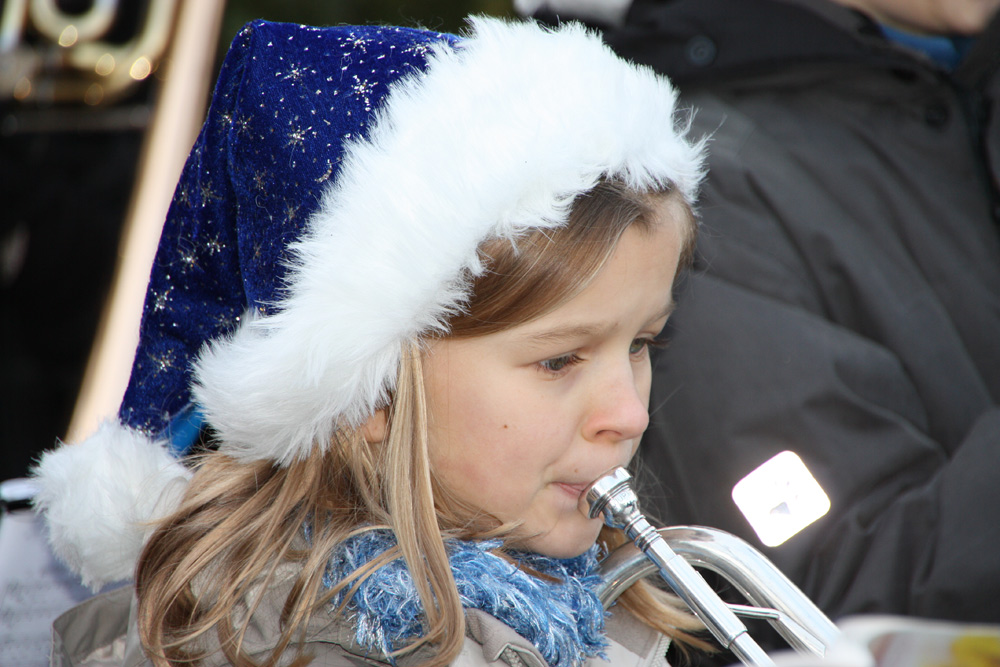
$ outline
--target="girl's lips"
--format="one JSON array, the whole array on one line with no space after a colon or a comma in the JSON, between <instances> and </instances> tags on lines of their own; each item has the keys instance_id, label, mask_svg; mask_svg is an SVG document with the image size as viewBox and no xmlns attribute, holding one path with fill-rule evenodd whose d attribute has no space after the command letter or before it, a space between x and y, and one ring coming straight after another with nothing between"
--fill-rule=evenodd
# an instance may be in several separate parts
<instances>
[{"instance_id":1,"label":"girl's lips","mask_svg":"<svg viewBox=\"0 0 1000 667\"><path fill-rule=\"evenodd\" d=\"M567 493L576 498L578 498L590 485L590 483L571 484L562 482L555 483Z\"/></svg>"}]
</instances>

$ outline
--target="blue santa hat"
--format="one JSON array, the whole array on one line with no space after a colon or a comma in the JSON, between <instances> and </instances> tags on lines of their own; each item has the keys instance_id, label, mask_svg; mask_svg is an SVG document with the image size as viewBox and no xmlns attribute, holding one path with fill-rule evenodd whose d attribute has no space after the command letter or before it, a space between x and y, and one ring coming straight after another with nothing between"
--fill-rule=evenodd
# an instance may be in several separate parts
<instances>
[{"instance_id":1,"label":"blue santa hat","mask_svg":"<svg viewBox=\"0 0 1000 667\"><path fill-rule=\"evenodd\" d=\"M191 439L178 436L193 416L213 429L221 450L244 460L269 460L281 466L328 445L336 427L358 425L389 400L404 345L447 330L447 319L465 305L471 280L486 269L477 248L489 238L515 238L532 229L564 225L573 199L607 176L636 188L675 187L692 206L702 174L703 143L686 138L687 122L675 110L676 94L666 79L617 58L598 37L573 24L552 31L535 24L476 18L465 37L397 27L314 27L258 21L238 35L225 59L207 118L175 192L153 267L131 379L117 419L83 442L45 454L39 465L37 506L47 515L54 550L92 585L130 577L150 520L173 509L190 473L179 460Z\"/></svg>"}]
</instances>

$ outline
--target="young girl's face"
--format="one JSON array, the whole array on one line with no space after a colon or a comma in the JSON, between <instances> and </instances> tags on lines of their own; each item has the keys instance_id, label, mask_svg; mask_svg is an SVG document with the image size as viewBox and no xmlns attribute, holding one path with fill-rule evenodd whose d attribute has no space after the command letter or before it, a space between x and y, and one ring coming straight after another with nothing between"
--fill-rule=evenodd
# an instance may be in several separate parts
<instances>
[{"instance_id":1,"label":"young girl's face","mask_svg":"<svg viewBox=\"0 0 1000 667\"><path fill-rule=\"evenodd\" d=\"M562 306L537 319L497 333L475 337L442 339L431 344L424 366L429 422L429 454L434 474L457 498L506 522L521 521L517 534L532 551L559 558L577 556L595 543L601 520L585 518L577 508L582 490L611 467L628 464L647 425L651 371L648 344L664 326L672 305L671 290L681 247L681 226L663 213L649 231L631 227L624 232L613 255L587 288Z\"/></svg>"}]
</instances>

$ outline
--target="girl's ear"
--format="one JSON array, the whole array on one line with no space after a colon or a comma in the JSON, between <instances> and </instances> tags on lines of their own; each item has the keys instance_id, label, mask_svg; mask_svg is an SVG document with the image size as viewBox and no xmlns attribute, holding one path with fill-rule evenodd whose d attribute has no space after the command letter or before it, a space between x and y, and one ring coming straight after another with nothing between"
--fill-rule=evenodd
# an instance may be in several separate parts
<instances>
[{"instance_id":1,"label":"girl's ear","mask_svg":"<svg viewBox=\"0 0 1000 667\"><path fill-rule=\"evenodd\" d=\"M374 413L362 426L361 431L364 438L367 443L372 444L380 443L385 440L387 433L388 408L382 408Z\"/></svg>"}]
</instances>

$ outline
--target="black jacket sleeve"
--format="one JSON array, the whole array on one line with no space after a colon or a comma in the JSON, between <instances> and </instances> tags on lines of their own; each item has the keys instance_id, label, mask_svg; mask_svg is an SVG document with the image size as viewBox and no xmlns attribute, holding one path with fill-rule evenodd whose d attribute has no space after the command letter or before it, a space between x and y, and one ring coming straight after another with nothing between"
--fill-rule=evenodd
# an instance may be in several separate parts
<instances>
[{"instance_id":1,"label":"black jacket sleeve","mask_svg":"<svg viewBox=\"0 0 1000 667\"><path fill-rule=\"evenodd\" d=\"M708 275L692 277L676 319L669 349L657 360L652 401L653 419L641 450L645 466L662 484L650 497L664 522L715 525L752 541L832 616L863 612L886 612L993 622L1000 619L995 600L1000 593L1000 520L1000 491L996 471L1000 465L1000 408L985 409L952 455L928 435L919 397L891 352L816 317ZM733 486L757 466L784 449L798 453L831 499L831 512L778 548L763 548L730 496Z\"/></svg>"}]
</instances>

